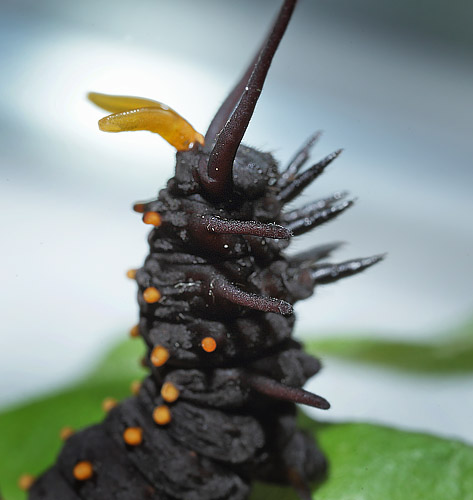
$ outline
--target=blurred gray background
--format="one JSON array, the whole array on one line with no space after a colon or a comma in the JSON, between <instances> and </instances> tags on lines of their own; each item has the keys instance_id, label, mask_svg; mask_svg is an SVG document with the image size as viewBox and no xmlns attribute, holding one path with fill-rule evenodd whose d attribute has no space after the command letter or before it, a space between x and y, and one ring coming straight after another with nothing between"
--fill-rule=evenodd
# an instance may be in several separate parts
<instances>
[{"instance_id":1,"label":"blurred gray background","mask_svg":"<svg viewBox=\"0 0 473 500\"><path fill-rule=\"evenodd\" d=\"M82 375L137 319L134 284L123 277L126 269L139 266L145 256L147 228L130 208L132 202L153 197L173 171L173 148L151 133L101 134L95 122L105 114L84 99L87 91L146 96L171 105L203 133L218 106L259 45L281 2L277 1L110 1L2 1L0 15L1 100L0 141L2 243L2 333L0 337L0 405L7 405L60 386ZM473 310L472 226L473 22L473 2L348 0L317 1L301 0L275 59L245 142L273 152L283 165L311 132L322 128L325 133L314 153L314 160L342 146L346 150L340 159L304 195L300 203L346 188L359 199L356 206L338 220L293 243L293 251L332 240L350 242L337 254L339 260L388 251L389 259L363 275L319 290L316 297L297 306L299 335L303 337L364 332L379 337L428 338L469 318ZM362 419L455 436L472 441L473 376L442 379L406 376L329 360L322 375L313 380L313 388L330 399L334 408L322 417L333 420Z\"/></svg>"}]
</instances>

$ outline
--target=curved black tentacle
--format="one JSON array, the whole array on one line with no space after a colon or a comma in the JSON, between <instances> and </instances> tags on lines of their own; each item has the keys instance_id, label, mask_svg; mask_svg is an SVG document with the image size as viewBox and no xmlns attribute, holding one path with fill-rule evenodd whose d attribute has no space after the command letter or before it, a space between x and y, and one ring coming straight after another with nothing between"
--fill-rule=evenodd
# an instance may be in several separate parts
<instances>
[{"instance_id":1,"label":"curved black tentacle","mask_svg":"<svg viewBox=\"0 0 473 500\"><path fill-rule=\"evenodd\" d=\"M322 210L330 207L336 202L340 201L348 196L348 192L344 191L334 193L334 194L326 198L321 199L315 201L296 209L286 212L281 215L281 222L287 224L296 220L301 219L308 216L314 212L318 210Z\"/></svg>"},{"instance_id":2,"label":"curved black tentacle","mask_svg":"<svg viewBox=\"0 0 473 500\"><path fill-rule=\"evenodd\" d=\"M329 256L336 250L341 247L345 243L341 242L335 242L328 244L320 245L306 251L301 252L290 257L290 261L296 266L302 266L306 267L320 260Z\"/></svg>"},{"instance_id":3,"label":"curved black tentacle","mask_svg":"<svg viewBox=\"0 0 473 500\"><path fill-rule=\"evenodd\" d=\"M294 235L300 235L314 228L335 218L353 205L354 200L345 200L345 201L332 205L327 208L320 209L316 209L305 216L293 221L287 225Z\"/></svg>"},{"instance_id":4,"label":"curved black tentacle","mask_svg":"<svg viewBox=\"0 0 473 500\"><path fill-rule=\"evenodd\" d=\"M340 279L360 273L373 265L379 262L385 258L385 254L381 254L370 257L354 259L336 264L320 264L313 267L312 276L316 284L326 284L334 282Z\"/></svg>"},{"instance_id":5,"label":"curved black tentacle","mask_svg":"<svg viewBox=\"0 0 473 500\"><path fill-rule=\"evenodd\" d=\"M205 135L205 151L210 150L214 143L217 136L226 124L239 101L246 87L250 77L253 72L261 52L266 44L269 37L269 33L263 43L254 56L241 78L223 102L212 120Z\"/></svg>"},{"instance_id":6,"label":"curved black tentacle","mask_svg":"<svg viewBox=\"0 0 473 500\"><path fill-rule=\"evenodd\" d=\"M309 138L299 151L297 151L293 158L290 161L287 167L281 174L280 178L278 180L277 185L280 189L284 187L288 184L291 183L298 171L299 171L309 158L311 150L315 144L319 139L322 133L321 131L317 131Z\"/></svg>"},{"instance_id":7,"label":"curved black tentacle","mask_svg":"<svg viewBox=\"0 0 473 500\"><path fill-rule=\"evenodd\" d=\"M299 195L302 191L320 175L322 174L326 167L332 163L341 153L344 150L340 149L318 162L295 178L282 189L281 190L278 197L281 202L285 204L289 202Z\"/></svg>"},{"instance_id":8,"label":"curved black tentacle","mask_svg":"<svg viewBox=\"0 0 473 500\"><path fill-rule=\"evenodd\" d=\"M207 166L207 178L204 182L204 188L211 195L218 198L222 198L231 191L231 182L233 162L237 151L254 111L257 102L261 93L271 62L288 24L297 0L285 0L280 12L266 43L259 55L258 60L250 77L239 102L218 137L215 145L211 152Z\"/></svg>"},{"instance_id":9,"label":"curved black tentacle","mask_svg":"<svg viewBox=\"0 0 473 500\"><path fill-rule=\"evenodd\" d=\"M301 388L293 387L282 384L270 378L255 374L246 374L244 380L251 388L260 393L275 399L279 399L285 401L289 401L293 403L302 404L313 407L326 410L330 408L329 402L322 397L309 392Z\"/></svg>"}]
</instances>

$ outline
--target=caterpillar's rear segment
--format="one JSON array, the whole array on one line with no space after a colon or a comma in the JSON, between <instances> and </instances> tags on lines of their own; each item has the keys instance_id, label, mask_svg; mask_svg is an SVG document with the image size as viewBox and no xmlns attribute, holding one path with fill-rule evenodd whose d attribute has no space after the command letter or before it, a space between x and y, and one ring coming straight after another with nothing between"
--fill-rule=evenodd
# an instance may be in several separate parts
<instances>
[{"instance_id":1,"label":"caterpillar's rear segment","mask_svg":"<svg viewBox=\"0 0 473 500\"><path fill-rule=\"evenodd\" d=\"M141 337L149 349L146 361L151 373L132 398L117 405L108 405L109 413L104 423L70 436L54 467L35 482L30 491L30 499L123 499L245 500L248 496L253 479L293 485L302 499L310 499L309 482L323 475L327 463L311 437L296 429L296 402L328 410L328 401L301 388L320 368L320 362L303 352L301 345L291 338L294 322L293 303L312 295L315 286L358 273L380 260L380 256L334 264L324 261L340 244L323 245L291 257L284 254L292 236L304 233L340 214L353 203L342 192L288 212L284 206L302 192L339 154L339 150L301 173L319 133L312 136L281 173L272 156L240 144L258 99L272 59L293 10L296 0L286 0L264 45L213 119L204 140L181 116L163 104L144 99L90 94L91 100L114 114L100 121L102 130L114 131L146 129L159 133L178 150L175 175L155 200L135 204L135 209L152 228L149 238L150 252L142 268L127 274L137 282L140 320L131 335Z\"/></svg>"}]
</instances>

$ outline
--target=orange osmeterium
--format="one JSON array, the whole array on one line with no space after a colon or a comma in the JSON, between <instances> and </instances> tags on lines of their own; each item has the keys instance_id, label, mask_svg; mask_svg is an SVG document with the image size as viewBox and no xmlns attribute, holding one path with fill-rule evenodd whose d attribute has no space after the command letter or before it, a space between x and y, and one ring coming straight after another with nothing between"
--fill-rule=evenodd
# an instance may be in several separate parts
<instances>
[{"instance_id":1,"label":"orange osmeterium","mask_svg":"<svg viewBox=\"0 0 473 500\"><path fill-rule=\"evenodd\" d=\"M139 329L139 325L136 325L132 327L129 333L130 333L130 336L134 338L139 337L140 334Z\"/></svg>"},{"instance_id":2,"label":"orange osmeterium","mask_svg":"<svg viewBox=\"0 0 473 500\"><path fill-rule=\"evenodd\" d=\"M137 446L141 444L142 442L143 436L143 432L141 428L139 427L128 427L123 433L123 438L126 444L130 446Z\"/></svg>"},{"instance_id":3,"label":"orange osmeterium","mask_svg":"<svg viewBox=\"0 0 473 500\"><path fill-rule=\"evenodd\" d=\"M18 480L18 486L21 490L26 491L30 489L33 484L35 480L34 476L33 476L29 474L23 474Z\"/></svg>"},{"instance_id":4,"label":"orange osmeterium","mask_svg":"<svg viewBox=\"0 0 473 500\"><path fill-rule=\"evenodd\" d=\"M201 344L202 348L204 351L209 353L215 351L217 344L214 338L212 337L206 337L202 339Z\"/></svg>"},{"instance_id":5,"label":"orange osmeterium","mask_svg":"<svg viewBox=\"0 0 473 500\"><path fill-rule=\"evenodd\" d=\"M113 114L99 120L99 127L101 131L114 132L147 130L158 134L179 151L186 151L190 149L197 143L204 145L204 137L199 133L181 116L175 111L163 103L144 98L123 96L115 96L90 92L87 97L97 105Z\"/></svg>"},{"instance_id":6,"label":"orange osmeterium","mask_svg":"<svg viewBox=\"0 0 473 500\"><path fill-rule=\"evenodd\" d=\"M175 402L178 398L180 393L179 389L172 383L170 382L165 382L162 387L161 390L161 394L163 398L166 402L171 403Z\"/></svg>"},{"instance_id":7,"label":"orange osmeterium","mask_svg":"<svg viewBox=\"0 0 473 500\"><path fill-rule=\"evenodd\" d=\"M169 407L165 405L161 405L161 406L156 407L153 412L153 420L159 425L164 425L168 424L171 420L171 413Z\"/></svg>"},{"instance_id":8,"label":"orange osmeterium","mask_svg":"<svg viewBox=\"0 0 473 500\"><path fill-rule=\"evenodd\" d=\"M154 303L158 302L161 298L161 294L157 288L153 287L149 287L144 290L143 294L143 298L146 302L151 304Z\"/></svg>"},{"instance_id":9,"label":"orange osmeterium","mask_svg":"<svg viewBox=\"0 0 473 500\"><path fill-rule=\"evenodd\" d=\"M149 212L144 213L143 218L143 222L147 224L153 225L157 227L161 226L162 222L162 220L160 214L156 212L149 211Z\"/></svg>"},{"instance_id":10,"label":"orange osmeterium","mask_svg":"<svg viewBox=\"0 0 473 500\"><path fill-rule=\"evenodd\" d=\"M79 461L75 466L73 470L73 475L76 480L80 481L84 481L90 479L93 475L93 467L90 461Z\"/></svg>"},{"instance_id":11,"label":"orange osmeterium","mask_svg":"<svg viewBox=\"0 0 473 500\"><path fill-rule=\"evenodd\" d=\"M73 429L70 427L63 427L60 431L60 436L61 440L65 441L75 433L74 429Z\"/></svg>"},{"instance_id":12,"label":"orange osmeterium","mask_svg":"<svg viewBox=\"0 0 473 500\"><path fill-rule=\"evenodd\" d=\"M114 398L108 397L104 399L102 403L102 408L105 412L109 412L112 409L117 405L117 400Z\"/></svg>"},{"instance_id":13,"label":"orange osmeterium","mask_svg":"<svg viewBox=\"0 0 473 500\"><path fill-rule=\"evenodd\" d=\"M165 347L158 345L159 346L155 346L151 352L150 358L151 362L154 366L159 367L165 364L169 358L170 357L170 353L169 352Z\"/></svg>"},{"instance_id":14,"label":"orange osmeterium","mask_svg":"<svg viewBox=\"0 0 473 500\"><path fill-rule=\"evenodd\" d=\"M127 278L134 280L136 278L136 274L137 270L135 269L129 269L126 273Z\"/></svg>"}]
</instances>

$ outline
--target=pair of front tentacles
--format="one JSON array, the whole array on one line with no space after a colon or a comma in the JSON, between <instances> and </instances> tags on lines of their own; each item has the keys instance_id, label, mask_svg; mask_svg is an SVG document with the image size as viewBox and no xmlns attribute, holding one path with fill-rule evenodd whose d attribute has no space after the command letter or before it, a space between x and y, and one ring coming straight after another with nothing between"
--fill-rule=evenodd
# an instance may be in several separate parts
<instances>
[{"instance_id":1,"label":"pair of front tentacles","mask_svg":"<svg viewBox=\"0 0 473 500\"><path fill-rule=\"evenodd\" d=\"M186 151L205 146L204 137L173 109L159 102L141 98L89 93L89 99L102 108L113 113L99 121L99 129L111 132L146 130L159 134L179 151ZM227 234L285 240L304 233L342 213L353 204L353 200L345 200L346 193L341 192L290 211L282 213L280 220L286 225L245 220L230 220L211 215L195 215L195 223L199 231L215 234ZM340 244L333 244L318 247L291 257L288 261L292 281L309 280L312 288L319 284L330 283L362 271L379 261L383 256L356 259L336 264L318 262L337 248ZM275 188L281 207L299 195L342 151L338 150L301 173L301 169L308 159L310 150L321 134L317 132L304 144L278 178ZM293 313L293 306L286 301L268 296L245 292L222 276L212 278L212 293L234 304L259 311L281 314L287 316ZM256 391L272 397L325 409L329 408L329 403L324 399L299 388L286 386L266 377L254 374L246 374L245 383ZM152 211L152 202L135 204L134 210L143 214L144 222L158 227L163 224L162 214ZM196 280L204 282L208 276L194 276ZM150 302L160 301L162 293L158 291L159 296ZM207 172L201 178L208 178Z\"/></svg>"}]
</instances>

